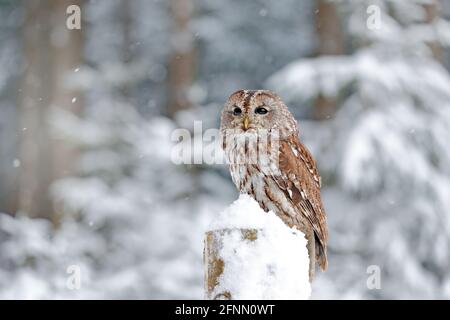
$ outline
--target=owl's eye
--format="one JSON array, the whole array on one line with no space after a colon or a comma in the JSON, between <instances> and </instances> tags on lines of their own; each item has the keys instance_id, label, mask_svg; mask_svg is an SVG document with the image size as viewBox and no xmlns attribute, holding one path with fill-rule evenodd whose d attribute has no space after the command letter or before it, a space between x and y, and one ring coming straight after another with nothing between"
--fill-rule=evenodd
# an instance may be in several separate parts
<instances>
[{"instance_id":1,"label":"owl's eye","mask_svg":"<svg viewBox=\"0 0 450 320\"><path fill-rule=\"evenodd\" d=\"M241 115L242 113L242 112L241 108L240 108L236 106L236 107L233 108L233 114L237 116L237 115Z\"/></svg>"},{"instance_id":2,"label":"owl's eye","mask_svg":"<svg viewBox=\"0 0 450 320\"><path fill-rule=\"evenodd\" d=\"M257 114L264 115L268 113L268 110L266 108L262 107L258 107L255 109L255 113Z\"/></svg>"}]
</instances>

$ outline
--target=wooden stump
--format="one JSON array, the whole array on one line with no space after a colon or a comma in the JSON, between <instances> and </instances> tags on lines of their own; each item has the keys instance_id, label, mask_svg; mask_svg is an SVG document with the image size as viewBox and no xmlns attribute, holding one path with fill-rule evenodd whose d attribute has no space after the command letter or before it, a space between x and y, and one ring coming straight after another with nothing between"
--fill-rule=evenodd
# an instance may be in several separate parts
<instances>
[{"instance_id":1,"label":"wooden stump","mask_svg":"<svg viewBox=\"0 0 450 320\"><path fill-rule=\"evenodd\" d=\"M205 233L204 248L204 282L205 298L215 300L231 300L232 298L230 291L225 290L216 294L215 289L219 283L219 278L223 273L225 266L224 262L220 257L220 251L223 245L224 236L229 234L233 231L237 231L241 233L242 237L242 240L255 241L258 235L258 229L222 229L220 230L210 231Z\"/></svg>"}]
</instances>

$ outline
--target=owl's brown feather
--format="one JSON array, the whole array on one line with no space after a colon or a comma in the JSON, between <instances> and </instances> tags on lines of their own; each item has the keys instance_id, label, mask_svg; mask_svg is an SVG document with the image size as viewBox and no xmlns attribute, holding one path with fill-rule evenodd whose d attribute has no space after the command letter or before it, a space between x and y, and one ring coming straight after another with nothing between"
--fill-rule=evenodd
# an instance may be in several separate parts
<instances>
[{"instance_id":1,"label":"owl's brown feather","mask_svg":"<svg viewBox=\"0 0 450 320\"><path fill-rule=\"evenodd\" d=\"M324 211L320 193L320 179L315 162L309 152L296 136L292 135L286 140L280 141L279 168L282 175L274 177L279 187L285 191L286 195L299 212L307 218L313 229L315 237L316 254L316 258L322 270L327 269L327 255L326 255L328 236L325 211Z\"/></svg>"}]
</instances>

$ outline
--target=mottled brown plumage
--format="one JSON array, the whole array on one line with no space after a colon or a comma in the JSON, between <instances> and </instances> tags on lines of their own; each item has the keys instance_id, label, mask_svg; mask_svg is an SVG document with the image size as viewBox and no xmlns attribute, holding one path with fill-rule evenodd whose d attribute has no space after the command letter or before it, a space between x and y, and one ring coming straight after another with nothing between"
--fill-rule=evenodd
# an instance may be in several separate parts
<instances>
[{"instance_id":1,"label":"mottled brown plumage","mask_svg":"<svg viewBox=\"0 0 450 320\"><path fill-rule=\"evenodd\" d=\"M230 166L230 170L233 181L240 192L251 194L264 210L271 210L275 213L288 225L296 228L303 232L308 241L308 250L310 257L310 280L314 274L316 260L323 271L327 268L327 243L328 239L326 217L322 203L320 193L321 182L314 159L299 139L297 123L285 105L277 95L269 91L263 90L239 90L230 96L222 112L221 131L224 138L224 147Z\"/></svg>"}]
</instances>

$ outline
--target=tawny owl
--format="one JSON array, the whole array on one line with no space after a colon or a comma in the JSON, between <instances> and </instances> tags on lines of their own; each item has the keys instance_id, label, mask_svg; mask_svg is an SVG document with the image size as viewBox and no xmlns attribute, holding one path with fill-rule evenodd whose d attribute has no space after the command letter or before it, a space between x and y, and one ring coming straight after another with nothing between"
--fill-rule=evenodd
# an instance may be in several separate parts
<instances>
[{"instance_id":1,"label":"tawny owl","mask_svg":"<svg viewBox=\"0 0 450 320\"><path fill-rule=\"evenodd\" d=\"M223 109L221 120L221 133L224 139L223 146L230 165L230 170L233 181L241 193L246 193L252 196L265 211L272 211L291 227L295 227L304 233L308 243L307 247L310 258L310 281L314 276L316 260L323 271L327 268L327 240L328 236L326 218L320 195L321 180L316 167L316 163L309 152L299 139L299 133L296 121L286 106L276 94L266 90L239 90L230 96Z\"/></svg>"}]
</instances>

